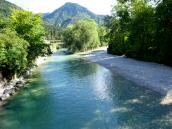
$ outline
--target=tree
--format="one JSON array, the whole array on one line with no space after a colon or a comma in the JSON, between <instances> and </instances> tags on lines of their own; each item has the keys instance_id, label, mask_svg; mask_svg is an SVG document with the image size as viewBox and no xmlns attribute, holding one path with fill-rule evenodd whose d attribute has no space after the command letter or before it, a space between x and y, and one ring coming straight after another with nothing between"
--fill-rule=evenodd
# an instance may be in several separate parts
<instances>
[{"instance_id":1,"label":"tree","mask_svg":"<svg viewBox=\"0 0 172 129\"><path fill-rule=\"evenodd\" d=\"M49 40L61 40L62 38L62 33L61 35L62 31L62 27L59 26L55 24L54 25L52 24L46 23L45 21L44 26L44 27L46 31L46 38Z\"/></svg>"},{"instance_id":2,"label":"tree","mask_svg":"<svg viewBox=\"0 0 172 129\"><path fill-rule=\"evenodd\" d=\"M49 47L44 43L43 37L45 33L41 16L28 11L19 10L15 10L10 17L13 29L18 33L18 35L29 43L29 46L27 51L28 53L27 57L28 63L28 67L31 67L33 64L35 60L38 56L43 56L41 55L47 54L47 50L45 50Z\"/></svg>"},{"instance_id":3,"label":"tree","mask_svg":"<svg viewBox=\"0 0 172 129\"><path fill-rule=\"evenodd\" d=\"M150 6L147 2L140 0L136 0L136 1L132 3L131 17L131 19L128 29L129 27L129 32L127 44L129 45L127 49L128 49L127 52L126 52L129 57L132 57L145 60L153 60L154 56L154 51L156 51L156 47L153 43L153 38L155 31L155 26L154 8Z\"/></svg>"},{"instance_id":4,"label":"tree","mask_svg":"<svg viewBox=\"0 0 172 129\"><path fill-rule=\"evenodd\" d=\"M3 77L8 79L10 81L15 74L20 75L33 66L36 58L39 56L43 56L49 54L50 50L50 49L49 45L45 44L43 39L44 33L43 23L40 15L36 15L30 12L21 10L15 10L10 17L10 18L1 16L0 23L0 72L2 73Z\"/></svg>"},{"instance_id":5,"label":"tree","mask_svg":"<svg viewBox=\"0 0 172 129\"><path fill-rule=\"evenodd\" d=\"M164 62L164 63L172 66L172 54L171 50L172 46L172 1L170 0L162 0L162 2L157 6L156 11L156 28L155 41L157 44L158 52L158 56L159 62Z\"/></svg>"},{"instance_id":6,"label":"tree","mask_svg":"<svg viewBox=\"0 0 172 129\"><path fill-rule=\"evenodd\" d=\"M107 31L107 27L103 26L99 26L98 28L98 32L100 43L101 45L99 46L107 46L108 44L107 37L106 37L108 29Z\"/></svg>"},{"instance_id":7,"label":"tree","mask_svg":"<svg viewBox=\"0 0 172 129\"><path fill-rule=\"evenodd\" d=\"M171 38L172 32L172 0L166 0L158 1L160 0L155 0L156 4L155 7L150 4L150 0L118 0L118 4L114 8L112 16L106 19L106 25L109 29L108 34L108 40L109 44L108 51L109 53L121 55L124 54L128 57L130 57L143 60L152 61L163 63L168 65L172 65L172 59L171 61L172 55L171 51L172 45L172 36Z\"/></svg>"},{"instance_id":8,"label":"tree","mask_svg":"<svg viewBox=\"0 0 172 129\"><path fill-rule=\"evenodd\" d=\"M26 51L28 47L28 42L24 40L19 37L18 37L16 32L9 29L4 29L0 31L0 71L2 72L3 76L10 80L15 73L19 74L26 68L27 64L27 51Z\"/></svg>"},{"instance_id":9,"label":"tree","mask_svg":"<svg viewBox=\"0 0 172 129\"><path fill-rule=\"evenodd\" d=\"M127 41L129 33L129 29L130 17L129 7L128 3L126 3L122 1L123 2L118 2L118 4L112 9L114 10L113 15L112 17L109 17L109 19L107 24L110 30L108 34L109 40L108 54L109 53L116 54L123 55L121 54L126 54L128 46Z\"/></svg>"},{"instance_id":10,"label":"tree","mask_svg":"<svg viewBox=\"0 0 172 129\"><path fill-rule=\"evenodd\" d=\"M68 47L69 50L73 52L84 51L90 49L96 48L96 47L100 46L100 42L98 32L98 27L95 21L93 20L82 20L70 26L65 30L63 35L63 39L65 43L66 47Z\"/></svg>"}]
</instances>

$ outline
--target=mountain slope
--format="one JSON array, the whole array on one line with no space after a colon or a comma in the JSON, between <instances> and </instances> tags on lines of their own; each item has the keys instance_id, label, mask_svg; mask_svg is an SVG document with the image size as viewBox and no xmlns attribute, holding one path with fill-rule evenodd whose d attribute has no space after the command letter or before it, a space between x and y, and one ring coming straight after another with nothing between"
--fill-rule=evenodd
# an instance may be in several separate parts
<instances>
[{"instance_id":1,"label":"mountain slope","mask_svg":"<svg viewBox=\"0 0 172 129\"><path fill-rule=\"evenodd\" d=\"M16 5L4 0L0 0L0 15L3 16L9 16L11 13L13 9L22 9Z\"/></svg>"},{"instance_id":2,"label":"mountain slope","mask_svg":"<svg viewBox=\"0 0 172 129\"><path fill-rule=\"evenodd\" d=\"M66 26L75 22L79 20L86 19L93 19L97 21L99 23L101 23L104 17L103 15L97 15L93 13L86 8L79 5L80 4L72 3L69 2L67 3L53 12L48 14L48 13L44 15L44 21L45 21L49 23L64 27L66 27Z\"/></svg>"}]
</instances>

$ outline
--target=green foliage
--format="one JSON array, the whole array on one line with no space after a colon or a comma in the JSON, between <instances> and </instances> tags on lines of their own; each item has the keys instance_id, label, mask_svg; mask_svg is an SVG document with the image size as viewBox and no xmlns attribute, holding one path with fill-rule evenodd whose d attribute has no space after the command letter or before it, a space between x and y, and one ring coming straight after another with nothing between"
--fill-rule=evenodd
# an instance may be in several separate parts
<instances>
[{"instance_id":1,"label":"green foliage","mask_svg":"<svg viewBox=\"0 0 172 129\"><path fill-rule=\"evenodd\" d=\"M105 46L109 45L107 43L107 37L106 37L108 29L107 31L107 28L104 26L99 26L98 29L98 33L100 41L100 45L101 44L100 46Z\"/></svg>"},{"instance_id":2,"label":"green foliage","mask_svg":"<svg viewBox=\"0 0 172 129\"><path fill-rule=\"evenodd\" d=\"M0 72L2 72L4 78L6 78L10 80L15 74L19 75L26 71L26 70L31 68L34 64L35 59L39 57L49 53L49 45L43 43L44 30L42 22L41 16L33 14L31 12L20 10L15 10L10 17L10 18L1 17L0 22Z\"/></svg>"},{"instance_id":3,"label":"green foliage","mask_svg":"<svg viewBox=\"0 0 172 129\"><path fill-rule=\"evenodd\" d=\"M27 59L28 61L28 65L29 67L32 66L35 60L38 56L42 56L42 55L46 54L46 50L48 46L43 42L43 37L45 33L41 16L36 14L36 15L31 12L27 11L17 10L12 13L11 17L10 17L13 29L18 33L18 35L29 43L29 46L27 51L28 53Z\"/></svg>"},{"instance_id":4,"label":"green foliage","mask_svg":"<svg viewBox=\"0 0 172 129\"><path fill-rule=\"evenodd\" d=\"M11 22L10 22L9 18L3 17L5 16L0 16L0 30L5 28L9 28L11 26Z\"/></svg>"},{"instance_id":5,"label":"green foliage","mask_svg":"<svg viewBox=\"0 0 172 129\"><path fill-rule=\"evenodd\" d=\"M60 27L56 25L50 24L45 22L44 25L44 27L46 31L46 38L49 40L61 40L62 38L62 30L64 30Z\"/></svg>"},{"instance_id":6,"label":"green foliage","mask_svg":"<svg viewBox=\"0 0 172 129\"><path fill-rule=\"evenodd\" d=\"M129 57L133 57L137 59L160 62L170 65L172 65L172 61L170 60L172 57L171 51L172 45L171 46L172 38L171 39L172 31L172 4L171 0L164 0L155 7L152 7L147 1L143 0L135 0L131 1L127 0L119 0L117 5L113 8L113 16L107 18L106 21L106 25L109 29L108 34L108 40L109 44L108 51L109 53L121 55L124 54Z\"/></svg>"},{"instance_id":7,"label":"green foliage","mask_svg":"<svg viewBox=\"0 0 172 129\"><path fill-rule=\"evenodd\" d=\"M66 46L69 50L73 52L84 51L90 49L96 48L96 47L100 46L100 42L98 32L98 27L94 20L82 20L84 21L80 21L70 26L64 31L63 36L64 42Z\"/></svg>"},{"instance_id":8,"label":"green foliage","mask_svg":"<svg viewBox=\"0 0 172 129\"><path fill-rule=\"evenodd\" d=\"M155 13L156 19L156 28L155 41L157 44L159 60L161 62L163 62L172 66L172 51L171 53L172 45L172 1L170 0L164 0L157 6L156 11L156 15Z\"/></svg>"},{"instance_id":9,"label":"green foliage","mask_svg":"<svg viewBox=\"0 0 172 129\"><path fill-rule=\"evenodd\" d=\"M137 1L133 3L132 8L133 8L132 10L131 21L129 25L130 29L129 30L130 35L129 33L128 41L129 47L127 51L128 56L137 58L142 59L148 60L152 60L152 57L151 59L153 53L151 52L155 51L155 47L153 44L153 36L155 31L154 16L154 9L146 3L142 1Z\"/></svg>"},{"instance_id":10,"label":"green foliage","mask_svg":"<svg viewBox=\"0 0 172 129\"><path fill-rule=\"evenodd\" d=\"M3 76L9 79L11 79L11 78L15 73L19 74L26 68L27 62L27 58L26 60L27 54L26 50L29 44L28 43L28 42L19 37L18 37L16 32L9 29L4 29L0 31L0 71L2 71Z\"/></svg>"},{"instance_id":11,"label":"green foliage","mask_svg":"<svg viewBox=\"0 0 172 129\"><path fill-rule=\"evenodd\" d=\"M13 10L16 9L21 9L21 8L5 0L0 0L0 16L6 16L4 17L10 16Z\"/></svg>"},{"instance_id":12,"label":"green foliage","mask_svg":"<svg viewBox=\"0 0 172 129\"><path fill-rule=\"evenodd\" d=\"M124 3L118 3L118 5L114 7L115 13L114 12L114 17L109 17L109 19L107 25L110 29L108 36L109 36L109 44L108 51L109 53L118 54L125 54L127 50L128 46L127 42L129 31L127 30L129 30L128 26L130 21L129 12L129 8L128 4Z\"/></svg>"}]
</instances>

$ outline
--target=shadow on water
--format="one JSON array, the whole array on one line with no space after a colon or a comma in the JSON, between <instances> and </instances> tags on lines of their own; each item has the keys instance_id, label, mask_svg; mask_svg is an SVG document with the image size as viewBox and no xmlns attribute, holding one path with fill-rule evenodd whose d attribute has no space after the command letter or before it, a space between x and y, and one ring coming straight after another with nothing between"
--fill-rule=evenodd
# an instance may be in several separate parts
<instances>
[{"instance_id":1,"label":"shadow on water","mask_svg":"<svg viewBox=\"0 0 172 129\"><path fill-rule=\"evenodd\" d=\"M0 129L125 129L123 128L132 129L155 129L159 128L166 129L172 128L172 105L165 106L160 104L162 96L157 93L136 85L115 73L112 73L108 70L96 64L88 62L88 61L76 58L72 56L66 56L55 54L50 61L39 70L31 79L25 88L18 94L10 99L6 105L0 108Z\"/></svg>"},{"instance_id":2,"label":"shadow on water","mask_svg":"<svg viewBox=\"0 0 172 129\"><path fill-rule=\"evenodd\" d=\"M118 116L118 123L119 127L117 128L146 129L163 128L163 129L167 128L167 129L172 127L172 119L170 118L172 114L172 105L167 106L163 105L160 104L162 97L159 93L154 92L142 87L136 86L132 82L128 81L125 81L125 79L117 75L113 75L117 79L112 79L111 81L107 81L107 83L113 81L113 85L107 84L109 86L108 88L108 92L111 99L112 99L113 107L110 112L115 115Z\"/></svg>"},{"instance_id":3,"label":"shadow on water","mask_svg":"<svg viewBox=\"0 0 172 129\"><path fill-rule=\"evenodd\" d=\"M88 122L88 123L83 127L93 129L91 128L96 128L100 127L104 129L121 129L125 128L130 129L156 129L160 128L164 129L168 129L172 127L172 105L161 105L160 103L163 96L162 96L158 93L151 91L150 90L143 87L137 86L133 83L129 81L126 80L122 77L117 74L112 74L104 73L102 76L98 71L98 80L100 80L100 76L102 77L101 84L102 86L98 83L99 88L100 87L107 87L105 88L101 88L100 93L99 91L98 96L104 100L112 102L110 108L108 108L107 104L106 103L104 108L106 108L110 109L105 111L101 109L96 109L96 114L91 121ZM96 121L100 121L99 126L93 126ZM101 118L97 114L103 114ZM105 94L106 92L107 94L102 96L102 94ZM96 86L96 90L98 89ZM105 86L102 85L107 85Z\"/></svg>"}]
</instances>

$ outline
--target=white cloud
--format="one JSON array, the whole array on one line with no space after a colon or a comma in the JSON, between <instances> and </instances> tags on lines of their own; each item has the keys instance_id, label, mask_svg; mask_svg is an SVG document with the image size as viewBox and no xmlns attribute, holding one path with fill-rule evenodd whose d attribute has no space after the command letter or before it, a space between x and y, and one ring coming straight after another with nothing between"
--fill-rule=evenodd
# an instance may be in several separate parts
<instances>
[{"instance_id":1,"label":"white cloud","mask_svg":"<svg viewBox=\"0 0 172 129\"><path fill-rule=\"evenodd\" d=\"M32 11L36 13L42 12L43 13L47 12L51 12L58 8L67 2L70 2L77 3L83 6L88 8L90 10L97 14L110 14L112 6L113 5L116 3L116 0L69 0L71 1L65 0L7 0L25 9Z\"/></svg>"}]
</instances>

